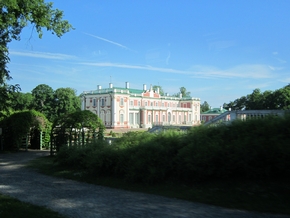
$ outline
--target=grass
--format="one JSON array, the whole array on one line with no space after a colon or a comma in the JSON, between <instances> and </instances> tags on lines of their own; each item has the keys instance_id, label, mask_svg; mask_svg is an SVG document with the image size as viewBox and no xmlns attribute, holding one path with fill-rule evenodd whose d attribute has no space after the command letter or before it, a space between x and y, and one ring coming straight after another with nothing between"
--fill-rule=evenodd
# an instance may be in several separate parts
<instances>
[{"instance_id":1,"label":"grass","mask_svg":"<svg viewBox=\"0 0 290 218\"><path fill-rule=\"evenodd\" d=\"M37 169L42 173L53 176L71 179L84 182L121 189L158 195L174 198L182 199L195 202L203 203L230 208L266 213L281 214L285 214L290 215L290 192L289 179L260 181L260 180L253 181L229 179L225 181L211 181L210 183L190 184L182 184L166 183L154 185L147 185L135 183L129 183L123 180L114 178L94 178L87 175L86 173L61 167L55 164L54 157L43 157L31 161L28 166Z\"/></svg>"},{"instance_id":2,"label":"grass","mask_svg":"<svg viewBox=\"0 0 290 218\"><path fill-rule=\"evenodd\" d=\"M37 206L27 203L22 202L16 199L3 195L0 194L0 217L11 218L35 217L48 218L64 218L64 216L63 216L58 213L43 207Z\"/></svg>"}]
</instances>

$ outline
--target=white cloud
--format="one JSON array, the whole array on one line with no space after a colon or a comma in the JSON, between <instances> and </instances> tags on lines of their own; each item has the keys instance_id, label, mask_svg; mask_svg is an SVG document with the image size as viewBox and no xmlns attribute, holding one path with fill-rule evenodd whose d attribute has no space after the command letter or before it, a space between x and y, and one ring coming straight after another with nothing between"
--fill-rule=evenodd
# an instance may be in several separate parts
<instances>
[{"instance_id":1,"label":"white cloud","mask_svg":"<svg viewBox=\"0 0 290 218\"><path fill-rule=\"evenodd\" d=\"M171 56L171 53L169 52L167 57L166 60L166 64L168 65L169 64L169 60Z\"/></svg>"},{"instance_id":2,"label":"white cloud","mask_svg":"<svg viewBox=\"0 0 290 218\"><path fill-rule=\"evenodd\" d=\"M208 44L209 48L209 50L218 50L218 51L231 47L236 45L236 41L234 40L226 40L222 41L215 41L211 42Z\"/></svg>"},{"instance_id":3,"label":"white cloud","mask_svg":"<svg viewBox=\"0 0 290 218\"><path fill-rule=\"evenodd\" d=\"M257 65L250 65L244 64L246 65L240 65L233 67L229 69L224 69L224 70L211 67L207 66L193 66L190 70L197 72L196 74L204 78L206 77L221 78L250 78L254 79L269 78L273 77L273 76L269 67L265 65L255 64Z\"/></svg>"},{"instance_id":4,"label":"white cloud","mask_svg":"<svg viewBox=\"0 0 290 218\"><path fill-rule=\"evenodd\" d=\"M283 64L288 62L287 61L279 58L274 58L277 60L279 60L277 61Z\"/></svg>"},{"instance_id":5,"label":"white cloud","mask_svg":"<svg viewBox=\"0 0 290 218\"><path fill-rule=\"evenodd\" d=\"M190 74L190 72L186 71L178 70L167 68L161 68L149 66L142 66L125 64L113 63L108 62L94 63L83 63L85 62L81 63L80 64L92 66L101 67L114 67L119 68L134 69L147 70L151 71L155 71L167 73L184 74Z\"/></svg>"},{"instance_id":6,"label":"white cloud","mask_svg":"<svg viewBox=\"0 0 290 218\"><path fill-rule=\"evenodd\" d=\"M101 67L113 67L118 68L135 69L153 71L167 73L178 74L182 74L191 76L195 78L247 78L256 79L269 78L273 77L270 70L269 66L256 64L257 65L239 65L232 68L223 70L208 66L199 66L201 65L191 67L189 70L180 70L168 68L161 68L149 66L135 65L106 62L92 63L87 62L87 63L83 62L82 65Z\"/></svg>"},{"instance_id":7,"label":"white cloud","mask_svg":"<svg viewBox=\"0 0 290 218\"><path fill-rule=\"evenodd\" d=\"M269 68L273 71L278 71L284 69L283 67L279 67L269 66Z\"/></svg>"},{"instance_id":8,"label":"white cloud","mask_svg":"<svg viewBox=\"0 0 290 218\"><path fill-rule=\"evenodd\" d=\"M39 58L48 59L65 60L70 60L77 59L77 57L75 56L63 54L57 53L49 53L41 52L23 51L19 51L11 50L13 51L9 51L10 56L11 55L20 56L28 57Z\"/></svg>"}]
</instances>

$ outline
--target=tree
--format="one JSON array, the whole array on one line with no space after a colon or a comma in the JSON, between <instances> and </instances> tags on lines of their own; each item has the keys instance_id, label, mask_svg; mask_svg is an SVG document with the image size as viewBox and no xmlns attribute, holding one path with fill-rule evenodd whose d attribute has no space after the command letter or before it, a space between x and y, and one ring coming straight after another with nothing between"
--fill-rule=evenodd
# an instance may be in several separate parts
<instances>
[{"instance_id":1,"label":"tree","mask_svg":"<svg viewBox=\"0 0 290 218\"><path fill-rule=\"evenodd\" d=\"M260 91L260 89L254 89L252 93L246 96L242 96L242 97L235 100L233 101L235 102L224 103L224 108L227 109L231 108L233 110L253 110L274 109L290 109L290 85L288 85L284 87L277 90L273 92L268 90L263 92Z\"/></svg>"},{"instance_id":2,"label":"tree","mask_svg":"<svg viewBox=\"0 0 290 218\"><path fill-rule=\"evenodd\" d=\"M80 103L80 99L77 97L76 92L76 91L71 88L60 88L54 91L54 104L55 116L59 117L59 116L70 113L80 110L81 106Z\"/></svg>"},{"instance_id":3,"label":"tree","mask_svg":"<svg viewBox=\"0 0 290 218\"><path fill-rule=\"evenodd\" d=\"M164 92L162 87L158 85L154 85L153 88L153 90L157 91L159 88L159 94L162 96L164 96Z\"/></svg>"},{"instance_id":4,"label":"tree","mask_svg":"<svg viewBox=\"0 0 290 218\"><path fill-rule=\"evenodd\" d=\"M273 93L274 97L276 100L276 105L277 109L290 109L290 85L288 85L284 87L278 90L277 90Z\"/></svg>"},{"instance_id":5,"label":"tree","mask_svg":"<svg viewBox=\"0 0 290 218\"><path fill-rule=\"evenodd\" d=\"M183 97L190 97L191 93L189 91L188 93L185 87L180 87L180 92L177 93L172 96L180 97L180 95Z\"/></svg>"},{"instance_id":6,"label":"tree","mask_svg":"<svg viewBox=\"0 0 290 218\"><path fill-rule=\"evenodd\" d=\"M43 34L42 28L46 28L45 29L60 37L67 32L73 29L71 24L67 20L63 20L63 12L57 9L53 9L53 2L45 3L44 0L1 0L0 3L0 90L1 88L0 95L1 93L0 99L4 100L8 100L9 95L6 93L17 88L11 85L7 85L7 81L11 79L10 73L7 67L9 60L8 53L8 43L14 40L20 40L20 36L22 29L30 24L35 28L38 34L39 38L41 38Z\"/></svg>"},{"instance_id":7,"label":"tree","mask_svg":"<svg viewBox=\"0 0 290 218\"><path fill-rule=\"evenodd\" d=\"M190 92L187 92L186 88L185 87L181 87L180 90L180 94L182 94L182 97L190 97Z\"/></svg>"},{"instance_id":8,"label":"tree","mask_svg":"<svg viewBox=\"0 0 290 218\"><path fill-rule=\"evenodd\" d=\"M50 121L52 117L51 113L53 113L53 112L54 92L52 88L49 86L45 84L40 84L32 90L32 94L34 98L34 101L33 108L38 111L44 113L46 117L47 117Z\"/></svg>"},{"instance_id":9,"label":"tree","mask_svg":"<svg viewBox=\"0 0 290 218\"><path fill-rule=\"evenodd\" d=\"M34 99L32 94L31 93L13 92L11 94L13 100L10 101L10 107L12 110L13 111L18 111L29 110L33 108L33 99Z\"/></svg>"},{"instance_id":10,"label":"tree","mask_svg":"<svg viewBox=\"0 0 290 218\"><path fill-rule=\"evenodd\" d=\"M204 112L209 110L210 108L209 103L208 105L207 101L204 101L204 103L200 105L200 112Z\"/></svg>"}]
</instances>

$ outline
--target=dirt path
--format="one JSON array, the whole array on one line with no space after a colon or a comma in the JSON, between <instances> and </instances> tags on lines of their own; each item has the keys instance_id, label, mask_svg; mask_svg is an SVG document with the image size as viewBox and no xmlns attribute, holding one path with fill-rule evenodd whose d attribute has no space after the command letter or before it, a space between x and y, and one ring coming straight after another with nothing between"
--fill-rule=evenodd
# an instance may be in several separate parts
<instances>
[{"instance_id":1,"label":"dirt path","mask_svg":"<svg viewBox=\"0 0 290 218\"><path fill-rule=\"evenodd\" d=\"M50 154L46 151L33 151L29 150L28 152L20 152L13 154L0 154L0 193L14 197L22 201L29 202L36 205L44 206L69 217L95 217L111 217L121 218L139 217L154 217L159 218L163 217L186 218L226 217L245 218L253 217L254 218L261 218L288 217L286 216L263 214L228 209L196 203L173 199L152 195L120 190L63 179L51 177L40 174L33 170L24 168L25 163L34 158Z\"/></svg>"}]
</instances>

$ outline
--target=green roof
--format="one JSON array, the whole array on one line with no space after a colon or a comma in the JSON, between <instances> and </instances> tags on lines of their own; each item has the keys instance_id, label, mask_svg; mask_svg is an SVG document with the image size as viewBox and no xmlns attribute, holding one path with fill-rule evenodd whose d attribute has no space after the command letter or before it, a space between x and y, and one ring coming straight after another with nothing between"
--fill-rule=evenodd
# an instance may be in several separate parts
<instances>
[{"instance_id":1,"label":"green roof","mask_svg":"<svg viewBox=\"0 0 290 218\"><path fill-rule=\"evenodd\" d=\"M213 108L209 110L202 113L200 114L221 114L225 112L227 112L227 110L222 108L223 109L219 108Z\"/></svg>"}]
</instances>

